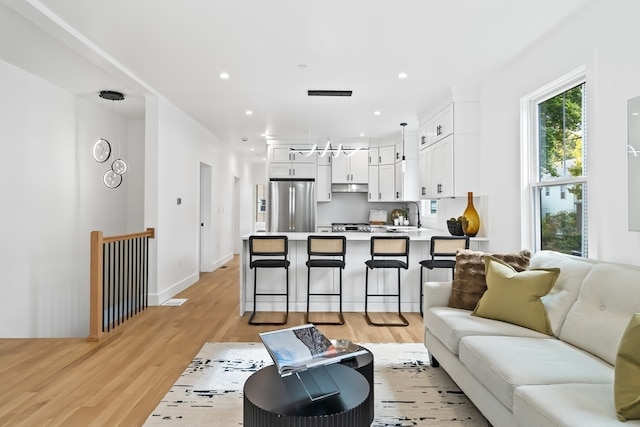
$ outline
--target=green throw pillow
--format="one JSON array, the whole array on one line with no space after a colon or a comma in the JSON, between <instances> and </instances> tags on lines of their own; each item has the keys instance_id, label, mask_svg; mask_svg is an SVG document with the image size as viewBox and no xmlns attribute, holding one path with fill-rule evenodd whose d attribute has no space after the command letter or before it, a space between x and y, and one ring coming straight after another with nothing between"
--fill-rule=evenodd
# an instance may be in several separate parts
<instances>
[{"instance_id":1,"label":"green throw pillow","mask_svg":"<svg viewBox=\"0 0 640 427\"><path fill-rule=\"evenodd\" d=\"M555 283L560 272L560 268L535 269L518 272L511 266L491 256L485 255L485 260L487 291L483 295L471 315L503 321L538 331L549 335L553 335L544 306L540 298L548 293Z\"/></svg>"},{"instance_id":2,"label":"green throw pillow","mask_svg":"<svg viewBox=\"0 0 640 427\"><path fill-rule=\"evenodd\" d=\"M614 400L615 406L619 420L624 421L634 419L640 419L640 313L636 313L632 317L622 337L619 347L615 364L614 385Z\"/></svg>"}]
</instances>

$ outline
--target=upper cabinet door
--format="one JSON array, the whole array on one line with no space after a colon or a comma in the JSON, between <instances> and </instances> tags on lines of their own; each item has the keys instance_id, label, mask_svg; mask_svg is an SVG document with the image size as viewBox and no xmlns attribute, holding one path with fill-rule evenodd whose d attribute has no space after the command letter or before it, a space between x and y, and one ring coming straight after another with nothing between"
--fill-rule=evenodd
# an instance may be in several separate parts
<instances>
[{"instance_id":1,"label":"upper cabinet door","mask_svg":"<svg viewBox=\"0 0 640 427\"><path fill-rule=\"evenodd\" d=\"M291 151L289 147L273 147L271 153L270 161L275 163L290 162L291 160Z\"/></svg>"},{"instance_id":2,"label":"upper cabinet door","mask_svg":"<svg viewBox=\"0 0 640 427\"><path fill-rule=\"evenodd\" d=\"M433 127L432 131L434 135L434 142L438 141L447 136L453 134L454 128L453 103L450 103L438 113L435 117L432 125Z\"/></svg>"},{"instance_id":3,"label":"upper cabinet door","mask_svg":"<svg viewBox=\"0 0 640 427\"><path fill-rule=\"evenodd\" d=\"M379 147L379 159L380 159L379 163L382 164L394 164L395 162L395 158L396 152L394 144L389 146L387 146Z\"/></svg>"},{"instance_id":4,"label":"upper cabinet door","mask_svg":"<svg viewBox=\"0 0 640 427\"><path fill-rule=\"evenodd\" d=\"M341 184L347 183L352 184L363 184L368 182L368 153L365 149L354 153L353 155L347 156L343 154L339 155L332 160L332 183Z\"/></svg>"},{"instance_id":5,"label":"upper cabinet door","mask_svg":"<svg viewBox=\"0 0 640 427\"><path fill-rule=\"evenodd\" d=\"M369 171L368 167L369 155L368 151L362 150L355 153L349 157L350 164L351 182L360 184L364 183L368 183L368 175Z\"/></svg>"},{"instance_id":6,"label":"upper cabinet door","mask_svg":"<svg viewBox=\"0 0 640 427\"><path fill-rule=\"evenodd\" d=\"M369 166L368 189L369 190L368 195L368 201L372 202L376 202L380 200L379 186L379 167L376 165L372 166Z\"/></svg>"},{"instance_id":7,"label":"upper cabinet door","mask_svg":"<svg viewBox=\"0 0 640 427\"><path fill-rule=\"evenodd\" d=\"M332 159L332 164L331 168L332 172L332 183L340 184L347 183L351 183L350 179L350 175L348 158L343 155L339 155Z\"/></svg>"},{"instance_id":8,"label":"upper cabinet door","mask_svg":"<svg viewBox=\"0 0 640 427\"><path fill-rule=\"evenodd\" d=\"M369 150L369 158L368 162L370 167L371 166L378 165L379 163L379 148L377 147L370 147Z\"/></svg>"}]
</instances>

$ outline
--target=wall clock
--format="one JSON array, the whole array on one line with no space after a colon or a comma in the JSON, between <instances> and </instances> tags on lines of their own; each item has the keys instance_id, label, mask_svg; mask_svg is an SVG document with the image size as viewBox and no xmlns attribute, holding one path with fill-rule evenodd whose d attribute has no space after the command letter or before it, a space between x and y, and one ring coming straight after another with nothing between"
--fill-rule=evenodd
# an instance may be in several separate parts
<instances>
[{"instance_id":1,"label":"wall clock","mask_svg":"<svg viewBox=\"0 0 640 427\"><path fill-rule=\"evenodd\" d=\"M93 149L93 157L97 162L102 163L106 161L109 157L111 153L111 148L110 144L106 139L100 138L95 143Z\"/></svg>"}]
</instances>

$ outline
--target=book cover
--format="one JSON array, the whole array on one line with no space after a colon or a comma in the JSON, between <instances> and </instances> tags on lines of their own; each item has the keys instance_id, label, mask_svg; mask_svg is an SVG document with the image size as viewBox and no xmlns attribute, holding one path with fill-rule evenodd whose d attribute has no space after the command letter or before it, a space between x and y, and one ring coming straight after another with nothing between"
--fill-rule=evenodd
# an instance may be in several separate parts
<instances>
[{"instance_id":1,"label":"book cover","mask_svg":"<svg viewBox=\"0 0 640 427\"><path fill-rule=\"evenodd\" d=\"M332 342L312 324L307 324L258 334L272 358L281 376L289 375L295 372L308 369L312 367L333 363L362 354L366 353L365 349L345 340L339 340L339 345Z\"/></svg>"}]
</instances>

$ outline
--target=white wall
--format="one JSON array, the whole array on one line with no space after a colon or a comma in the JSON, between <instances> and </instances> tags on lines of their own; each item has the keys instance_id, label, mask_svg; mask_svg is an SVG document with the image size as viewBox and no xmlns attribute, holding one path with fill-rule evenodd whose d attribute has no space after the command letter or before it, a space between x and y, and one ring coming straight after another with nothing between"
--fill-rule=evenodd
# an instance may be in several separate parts
<instances>
[{"instance_id":1,"label":"white wall","mask_svg":"<svg viewBox=\"0 0 640 427\"><path fill-rule=\"evenodd\" d=\"M0 198L0 337L79 337L88 335L89 267L90 230L103 230L107 235L126 232L127 198L127 177L122 187L115 190L107 189L101 182L108 165L95 163L90 151L97 136L113 139L113 131L123 135L123 146L127 141L127 125L124 120L95 105L10 64L0 60Z\"/></svg>"},{"instance_id":2,"label":"white wall","mask_svg":"<svg viewBox=\"0 0 640 427\"><path fill-rule=\"evenodd\" d=\"M235 157L223 142L165 99L158 99L157 118L149 118L154 114L147 110L147 119L158 129L151 131L146 143L150 163L157 157L157 174L147 175L148 200L145 204L145 209L156 209L157 214L146 215L147 227L155 226L157 231L155 244L157 249L157 278L155 283L150 284L150 304L159 304L196 282L199 277L200 259L200 163L212 166L211 199L211 216L206 223L211 224L205 237L208 241L204 264L212 270L233 257L232 203L233 177L238 175L241 183L250 182L250 176L244 168L239 166ZM181 205L177 204L177 198L181 198Z\"/></svg>"},{"instance_id":3,"label":"white wall","mask_svg":"<svg viewBox=\"0 0 640 427\"><path fill-rule=\"evenodd\" d=\"M205 263L212 270L233 257L233 241L231 213L233 178L238 176L242 195L250 194L254 181L250 167L237 160L225 144L165 99L147 98L145 120L127 121L113 111L110 103L106 108L88 97L79 97L7 63L0 60L1 86L0 109L0 186L2 197L0 223L0 337L83 337L88 334L89 312L89 243L91 230L102 230L106 236L138 231L148 227L156 227L156 239L150 240L150 304L159 304L195 282L199 276L199 227L200 197L199 166L201 162L212 166L211 229L206 238L211 249L206 255ZM109 139L115 152L127 161L129 168L119 189L107 189L101 181L110 162L99 164L92 159L91 152L94 141L101 137ZM248 232L251 226L251 197L240 197L241 230ZM182 205L175 204L178 197L182 199Z\"/></svg>"},{"instance_id":4,"label":"white wall","mask_svg":"<svg viewBox=\"0 0 640 427\"><path fill-rule=\"evenodd\" d=\"M508 250L521 248L520 180L520 98L583 65L587 68L588 176L589 227L588 231L589 257L606 260L640 265L640 233L627 231L627 170L626 147L627 134L626 111L627 100L640 94L640 1L615 1L611 2L594 2L555 31L540 41L482 84L481 117L482 177L483 193L489 198L488 218L483 220L492 250Z\"/></svg>"}]
</instances>

